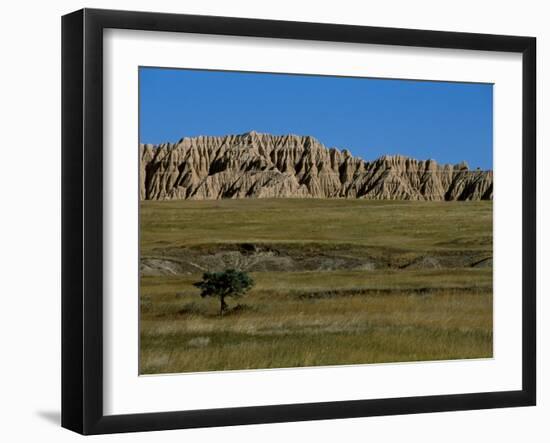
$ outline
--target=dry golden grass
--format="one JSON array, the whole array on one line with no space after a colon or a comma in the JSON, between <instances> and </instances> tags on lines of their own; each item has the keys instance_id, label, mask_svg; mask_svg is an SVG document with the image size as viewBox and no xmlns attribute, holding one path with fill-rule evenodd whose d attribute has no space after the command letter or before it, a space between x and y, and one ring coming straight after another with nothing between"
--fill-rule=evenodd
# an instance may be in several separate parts
<instances>
[{"instance_id":1,"label":"dry golden grass","mask_svg":"<svg viewBox=\"0 0 550 443\"><path fill-rule=\"evenodd\" d=\"M355 288L354 295L347 295L346 291L331 293L327 296L308 283L331 286L337 285L338 279L325 273L309 273L309 280L291 273L279 273L276 288L269 287L273 277L259 274L252 275L258 282L256 288L243 298L231 302L231 306L241 305L245 307L220 319L216 300L201 299L190 283L199 279L200 275L185 277L147 277L142 279L141 354L141 373L154 373L285 367L488 357L492 356L492 295L486 286L449 289L436 289L426 292L414 292L403 289L388 290L377 284L374 277L372 287ZM394 278L393 286L399 287L413 279L419 285L437 281L436 272L425 276L422 283L419 276L403 271L400 278ZM477 270L470 273L470 278L490 282L490 271ZM290 291L284 289L285 283L294 282Z\"/></svg>"},{"instance_id":2,"label":"dry golden grass","mask_svg":"<svg viewBox=\"0 0 550 443\"><path fill-rule=\"evenodd\" d=\"M259 272L251 274L257 285L242 299L228 299L231 308L239 307L220 319L218 300L202 299L192 283L200 280L201 274L165 276L142 276L140 288L140 373L145 374L376 363L492 357L492 268L453 268L449 269L391 269L290 272ZM141 247L142 256L153 255L167 246L214 245L235 242L258 242L294 244L300 249L312 243L372 248L382 255L385 249L399 250L403 257L432 251L492 255L492 206L490 202L374 202L339 200L242 200L236 201L168 202L142 202Z\"/></svg>"},{"instance_id":3,"label":"dry golden grass","mask_svg":"<svg viewBox=\"0 0 550 443\"><path fill-rule=\"evenodd\" d=\"M178 246L211 243L242 242L293 242L342 243L387 248L404 248L414 250L442 250L447 249L492 250L492 201L466 202L423 202L320 199L251 199L247 200L167 201L141 201L140 227L142 253L147 255L156 247L166 245Z\"/></svg>"}]
</instances>

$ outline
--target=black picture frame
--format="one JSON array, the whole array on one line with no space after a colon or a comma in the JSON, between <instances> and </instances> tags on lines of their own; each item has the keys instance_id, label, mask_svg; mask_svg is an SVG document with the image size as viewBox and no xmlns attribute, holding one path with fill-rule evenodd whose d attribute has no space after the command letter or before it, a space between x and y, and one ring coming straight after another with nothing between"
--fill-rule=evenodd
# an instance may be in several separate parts
<instances>
[{"instance_id":1,"label":"black picture frame","mask_svg":"<svg viewBox=\"0 0 550 443\"><path fill-rule=\"evenodd\" d=\"M536 38L526 37L400 29L252 19L89 9L83 9L64 16L62 20L62 426L82 434L94 434L328 419L536 405L536 77ZM102 290L103 246L103 183L103 110L103 30L108 28L324 41L509 52L522 54L523 77L522 124L523 265L522 270L522 389L515 391L467 393L461 394L278 405L117 415L103 415L103 309Z\"/></svg>"}]
</instances>

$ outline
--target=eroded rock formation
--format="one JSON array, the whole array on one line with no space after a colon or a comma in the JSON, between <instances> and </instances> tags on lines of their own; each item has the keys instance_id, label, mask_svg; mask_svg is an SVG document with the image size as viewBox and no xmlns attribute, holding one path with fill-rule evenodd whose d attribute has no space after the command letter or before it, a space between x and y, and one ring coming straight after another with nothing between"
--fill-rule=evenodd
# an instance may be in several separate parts
<instances>
[{"instance_id":1,"label":"eroded rock formation","mask_svg":"<svg viewBox=\"0 0 550 443\"><path fill-rule=\"evenodd\" d=\"M493 171L471 171L465 163L454 165L439 165L433 160L422 161L402 156L385 156L369 162L357 157L353 157L349 151L326 147L314 138L309 136L260 134L253 131L248 133L221 137L209 136L185 138L174 144L140 145L140 199L212 199L235 198L344 198L423 200L491 200L493 191Z\"/></svg>"}]
</instances>

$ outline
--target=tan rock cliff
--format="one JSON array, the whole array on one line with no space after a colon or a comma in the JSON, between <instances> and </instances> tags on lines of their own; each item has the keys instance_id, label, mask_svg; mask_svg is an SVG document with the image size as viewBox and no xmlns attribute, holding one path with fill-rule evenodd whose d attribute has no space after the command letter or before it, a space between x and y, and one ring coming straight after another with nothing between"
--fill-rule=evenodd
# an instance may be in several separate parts
<instances>
[{"instance_id":1,"label":"tan rock cliff","mask_svg":"<svg viewBox=\"0 0 550 443\"><path fill-rule=\"evenodd\" d=\"M177 144L140 145L140 198L153 200L176 199L267 198L352 198L406 200L491 200L493 191L493 171L471 171L465 163L454 165L439 165L433 160L422 161L402 156L385 156L370 162L351 155L349 151L327 148L314 138L309 136L261 134L254 132L220 137L204 136L182 139Z\"/></svg>"}]
</instances>

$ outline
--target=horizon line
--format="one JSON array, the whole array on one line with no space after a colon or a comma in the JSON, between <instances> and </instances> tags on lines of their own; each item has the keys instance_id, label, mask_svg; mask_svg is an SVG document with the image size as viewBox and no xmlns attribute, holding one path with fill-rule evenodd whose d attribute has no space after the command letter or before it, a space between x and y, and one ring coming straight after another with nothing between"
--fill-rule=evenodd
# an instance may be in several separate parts
<instances>
[{"instance_id":1,"label":"horizon line","mask_svg":"<svg viewBox=\"0 0 550 443\"><path fill-rule=\"evenodd\" d=\"M289 132L289 133L276 134L267 132L260 132L252 129L247 131L238 133L228 133L221 135L209 135L201 134L193 136L184 136L179 138L176 142L168 141L157 143L146 143L139 141L139 146L151 145L155 148L158 148L164 145L173 145L170 147L175 147L180 144L186 139L194 139L202 137L207 138L222 138L234 136L234 137L250 135L264 135L276 137L294 136L304 138L311 138L315 140L328 150L336 150L342 153L345 151L349 152L351 156L368 163L372 163L385 157L403 157L403 158L426 162L433 161L442 167L447 165L454 166L464 164L469 171L474 172L493 172L493 168L487 169L477 167L474 169L470 169L469 163L465 160L460 161L457 163L449 163L441 162L434 158L428 158L422 159L402 154L383 154L371 160L367 160L361 156L353 154L352 150L343 146L343 148L336 146L327 146L317 137L310 135L303 135Z\"/></svg>"}]
</instances>

